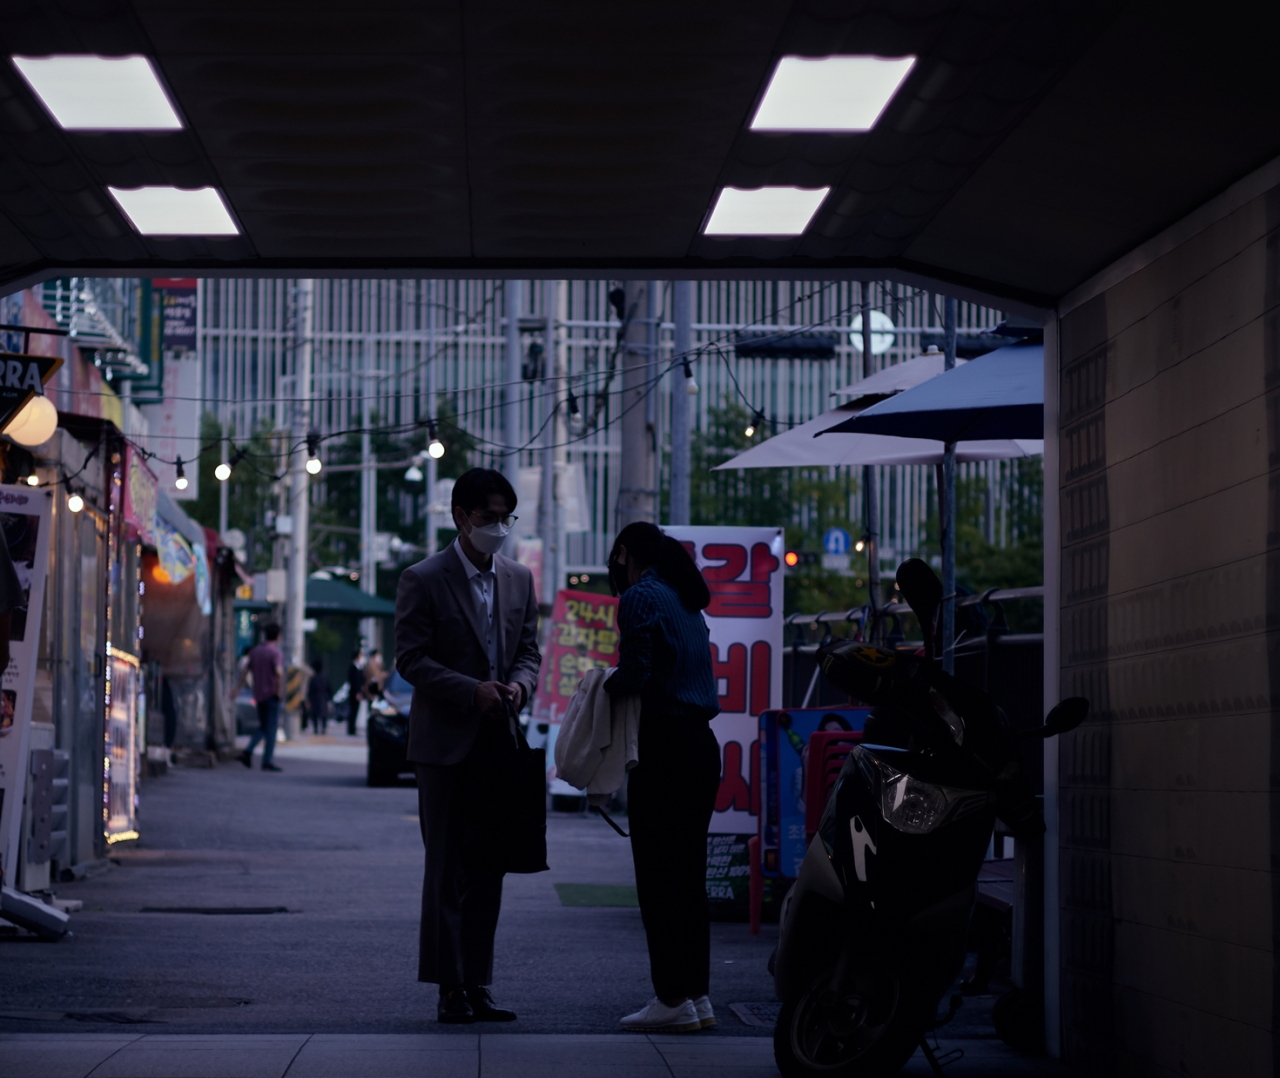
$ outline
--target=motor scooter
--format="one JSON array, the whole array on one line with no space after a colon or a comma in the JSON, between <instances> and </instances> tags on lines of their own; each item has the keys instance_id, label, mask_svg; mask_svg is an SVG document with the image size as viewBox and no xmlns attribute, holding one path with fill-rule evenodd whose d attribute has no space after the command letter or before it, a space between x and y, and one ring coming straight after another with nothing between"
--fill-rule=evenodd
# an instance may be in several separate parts
<instances>
[{"instance_id":1,"label":"motor scooter","mask_svg":"<svg viewBox=\"0 0 1280 1078\"><path fill-rule=\"evenodd\" d=\"M976 882L998 816L1020 841L1035 841L1044 834L1043 817L1031 783L1018 764L1006 715L985 692L944 673L934 660L932 631L942 598L942 584L926 563L915 558L898 568L897 584L925 630L925 655L874 647L848 639L819 649L818 662L825 675L854 698L872 706L861 740L845 761L795 883L782 903L779 945L770 966L781 1008L774 1035L775 1057L783 1078L877 1078L898 1073L938 1022L938 1005L964 966L967 930L976 895ZM1056 705L1042 727L1021 736L1051 737L1080 725L1088 711L1088 701L1073 697ZM926 1043L926 1055L936 1074L942 1071Z\"/></svg>"}]
</instances>

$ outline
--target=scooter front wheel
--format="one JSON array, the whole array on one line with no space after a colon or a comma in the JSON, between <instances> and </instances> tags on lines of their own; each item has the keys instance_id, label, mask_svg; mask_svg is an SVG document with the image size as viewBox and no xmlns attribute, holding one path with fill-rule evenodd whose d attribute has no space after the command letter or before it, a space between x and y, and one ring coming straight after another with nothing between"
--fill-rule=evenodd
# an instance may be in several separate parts
<instances>
[{"instance_id":1,"label":"scooter front wheel","mask_svg":"<svg viewBox=\"0 0 1280 1078\"><path fill-rule=\"evenodd\" d=\"M828 975L820 978L797 998L784 1002L775 1027L774 1040L775 1059L783 1078L880 1078L898 1074L920 1043L924 1024L903 994L898 978L890 973L868 973L857 976L852 984L837 991L832 988Z\"/></svg>"}]
</instances>

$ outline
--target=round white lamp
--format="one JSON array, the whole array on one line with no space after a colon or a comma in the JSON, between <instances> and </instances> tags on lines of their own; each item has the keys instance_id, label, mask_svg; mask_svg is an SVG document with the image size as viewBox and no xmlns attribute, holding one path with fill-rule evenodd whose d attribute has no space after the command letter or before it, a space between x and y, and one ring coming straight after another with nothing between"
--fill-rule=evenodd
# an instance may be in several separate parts
<instances>
[{"instance_id":1,"label":"round white lamp","mask_svg":"<svg viewBox=\"0 0 1280 1078\"><path fill-rule=\"evenodd\" d=\"M43 444L53 435L57 427L58 415L56 408L48 398L42 395L37 395L22 408L3 433L16 443L28 448L33 448Z\"/></svg>"}]
</instances>

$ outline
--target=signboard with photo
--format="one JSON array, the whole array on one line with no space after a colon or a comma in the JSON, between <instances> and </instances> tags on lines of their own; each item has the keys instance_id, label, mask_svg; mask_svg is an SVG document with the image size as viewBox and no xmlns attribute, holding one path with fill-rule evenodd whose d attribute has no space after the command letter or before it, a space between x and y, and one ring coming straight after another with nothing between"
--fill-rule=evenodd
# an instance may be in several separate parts
<instances>
[{"instance_id":1,"label":"signboard with photo","mask_svg":"<svg viewBox=\"0 0 1280 1078\"><path fill-rule=\"evenodd\" d=\"M0 677L0 877L11 886L19 852L24 786L29 769L31 714L48 556L52 493L23 486L0 485L0 523L23 590L23 604L10 615L10 663Z\"/></svg>"}]
</instances>

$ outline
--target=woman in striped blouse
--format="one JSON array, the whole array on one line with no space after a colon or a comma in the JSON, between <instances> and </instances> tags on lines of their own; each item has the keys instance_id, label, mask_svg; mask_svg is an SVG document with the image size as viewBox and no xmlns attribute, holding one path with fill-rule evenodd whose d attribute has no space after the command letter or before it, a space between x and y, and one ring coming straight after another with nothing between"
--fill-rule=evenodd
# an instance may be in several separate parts
<instances>
[{"instance_id":1,"label":"woman in striped blouse","mask_svg":"<svg viewBox=\"0 0 1280 1078\"><path fill-rule=\"evenodd\" d=\"M620 632L619 665L604 686L610 696L641 696L638 761L628 778L629 821L639 901L647 939L655 997L644 1008L620 1020L625 1029L693 1031L716 1024L709 997L710 933L706 887L706 840L720 779L720 748L708 723L719 711L707 626L702 613L711 599L708 589L687 548L652 524L637 521L621 530L608 560L611 588L620 598L618 620Z\"/></svg>"}]
</instances>

